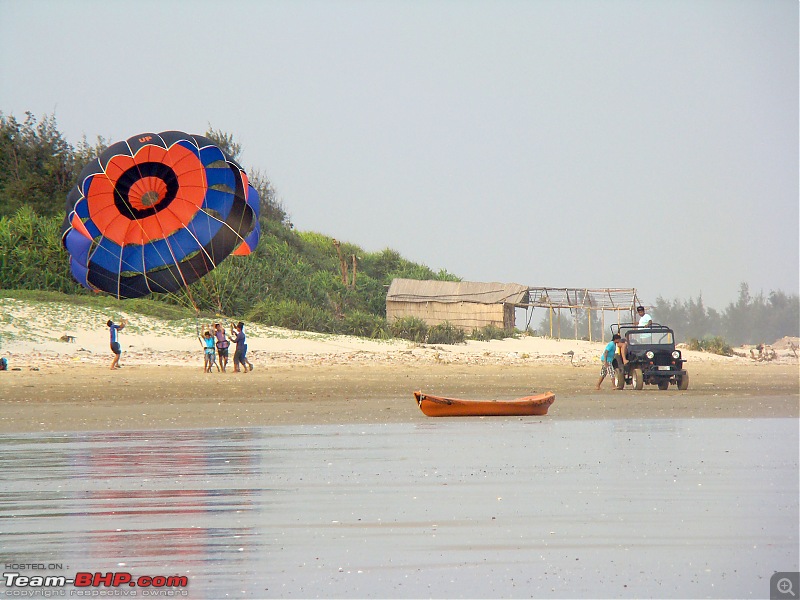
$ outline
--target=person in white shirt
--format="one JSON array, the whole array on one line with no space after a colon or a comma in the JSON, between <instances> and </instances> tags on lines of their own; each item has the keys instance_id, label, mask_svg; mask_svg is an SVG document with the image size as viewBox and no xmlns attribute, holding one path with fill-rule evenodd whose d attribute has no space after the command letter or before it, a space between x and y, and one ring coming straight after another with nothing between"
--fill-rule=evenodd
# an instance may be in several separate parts
<instances>
[{"instance_id":1,"label":"person in white shirt","mask_svg":"<svg viewBox=\"0 0 800 600\"><path fill-rule=\"evenodd\" d=\"M648 327L652 325L652 317L646 313L643 306L638 306L637 311L639 318L638 327Z\"/></svg>"}]
</instances>

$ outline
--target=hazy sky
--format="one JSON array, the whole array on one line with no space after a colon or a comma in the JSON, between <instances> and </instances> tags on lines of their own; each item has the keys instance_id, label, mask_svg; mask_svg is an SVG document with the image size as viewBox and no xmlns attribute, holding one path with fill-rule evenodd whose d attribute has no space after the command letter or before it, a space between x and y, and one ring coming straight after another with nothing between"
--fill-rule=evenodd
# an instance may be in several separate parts
<instances>
[{"instance_id":1,"label":"hazy sky","mask_svg":"<svg viewBox=\"0 0 800 600\"><path fill-rule=\"evenodd\" d=\"M752 292L798 292L799 215L798 164L798 4L795 0L545 1L221 1L0 0L0 111L23 119L26 110L39 117L55 112L58 127L72 144L101 135L110 141L170 129L202 134L210 126L231 133L244 147L242 166L267 173L298 230L320 232L374 251L388 247L435 270L443 268L467 280L513 282L535 286L636 287L644 301L702 296L707 306L722 309L737 297L739 284L748 281Z\"/></svg>"}]
</instances>

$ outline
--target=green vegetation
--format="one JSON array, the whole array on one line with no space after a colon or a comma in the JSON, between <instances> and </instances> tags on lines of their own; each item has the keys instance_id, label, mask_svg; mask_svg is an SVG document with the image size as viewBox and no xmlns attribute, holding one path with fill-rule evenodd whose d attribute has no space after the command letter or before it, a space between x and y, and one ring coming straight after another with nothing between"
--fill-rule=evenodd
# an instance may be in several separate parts
<instances>
[{"instance_id":1,"label":"green vegetation","mask_svg":"<svg viewBox=\"0 0 800 600\"><path fill-rule=\"evenodd\" d=\"M710 336L699 340L695 338L689 339L687 343L688 349L712 353L724 356L733 356L733 350L729 344L722 338L718 336Z\"/></svg>"},{"instance_id":2,"label":"green vegetation","mask_svg":"<svg viewBox=\"0 0 800 600\"><path fill-rule=\"evenodd\" d=\"M686 301L675 300L671 302L659 297L652 309L651 314L656 322L668 324L675 330L677 340L696 339L719 339L723 338L733 345L752 343L771 343L785 336L800 337L800 299L797 294L788 295L780 291L771 291L766 297L763 292L751 297L748 284L740 283L739 297L735 303L730 303L721 313L704 306L702 296Z\"/></svg>"},{"instance_id":3,"label":"green vegetation","mask_svg":"<svg viewBox=\"0 0 800 600\"><path fill-rule=\"evenodd\" d=\"M481 341L500 340L512 337L517 337L518 333L514 331L509 332L502 328L492 325L487 325L479 329L474 329L470 337L471 339Z\"/></svg>"},{"instance_id":4,"label":"green vegetation","mask_svg":"<svg viewBox=\"0 0 800 600\"><path fill-rule=\"evenodd\" d=\"M427 336L427 343L434 344L457 344L464 343L465 339L465 334L463 330L452 324L447 321L434 325L429 328Z\"/></svg>"},{"instance_id":5,"label":"green vegetation","mask_svg":"<svg viewBox=\"0 0 800 600\"><path fill-rule=\"evenodd\" d=\"M418 343L422 343L426 340L428 327L424 320L416 317L408 316L396 319L390 326L390 332L393 337L404 339Z\"/></svg>"}]
</instances>

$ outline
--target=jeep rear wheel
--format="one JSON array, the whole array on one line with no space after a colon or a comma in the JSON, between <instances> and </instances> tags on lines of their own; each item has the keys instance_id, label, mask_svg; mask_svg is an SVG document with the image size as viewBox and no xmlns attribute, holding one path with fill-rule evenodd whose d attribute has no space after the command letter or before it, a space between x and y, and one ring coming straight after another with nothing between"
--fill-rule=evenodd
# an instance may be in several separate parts
<instances>
[{"instance_id":1,"label":"jeep rear wheel","mask_svg":"<svg viewBox=\"0 0 800 600\"><path fill-rule=\"evenodd\" d=\"M677 380L678 390L687 390L689 386L689 377L687 373L678 377Z\"/></svg>"},{"instance_id":2,"label":"jeep rear wheel","mask_svg":"<svg viewBox=\"0 0 800 600\"><path fill-rule=\"evenodd\" d=\"M614 382L615 389L620 390L624 389L625 381L623 369L617 368L614 372L614 378L613 382Z\"/></svg>"},{"instance_id":3,"label":"jeep rear wheel","mask_svg":"<svg viewBox=\"0 0 800 600\"><path fill-rule=\"evenodd\" d=\"M658 383L658 389L661 390L667 390L669 386L669 381L667 380L660 380Z\"/></svg>"},{"instance_id":4,"label":"jeep rear wheel","mask_svg":"<svg viewBox=\"0 0 800 600\"><path fill-rule=\"evenodd\" d=\"M639 368L634 368L631 372L632 387L637 390L642 390L644 383L642 370Z\"/></svg>"}]
</instances>

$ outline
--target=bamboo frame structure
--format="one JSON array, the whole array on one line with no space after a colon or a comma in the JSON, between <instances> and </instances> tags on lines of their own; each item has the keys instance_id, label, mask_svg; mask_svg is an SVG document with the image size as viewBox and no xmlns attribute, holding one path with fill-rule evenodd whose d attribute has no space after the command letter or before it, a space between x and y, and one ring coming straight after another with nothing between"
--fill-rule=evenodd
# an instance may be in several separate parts
<instances>
[{"instance_id":1,"label":"bamboo frame structure","mask_svg":"<svg viewBox=\"0 0 800 600\"><path fill-rule=\"evenodd\" d=\"M528 287L528 302L514 305L519 308L531 309L536 308L547 308L549 313L550 337L554 337L553 316L557 313L557 339L561 339L561 309L567 309L576 313L580 310L586 310L588 317L588 339L592 342L592 311L600 311L601 317L601 341L605 342L605 312L610 311L616 313L616 320L618 324L622 322L621 317L623 312L629 313L628 321L632 321L636 306L640 304L636 288L599 288L595 289L581 288ZM577 317L574 321L575 327L575 339L579 339Z\"/></svg>"}]
</instances>

